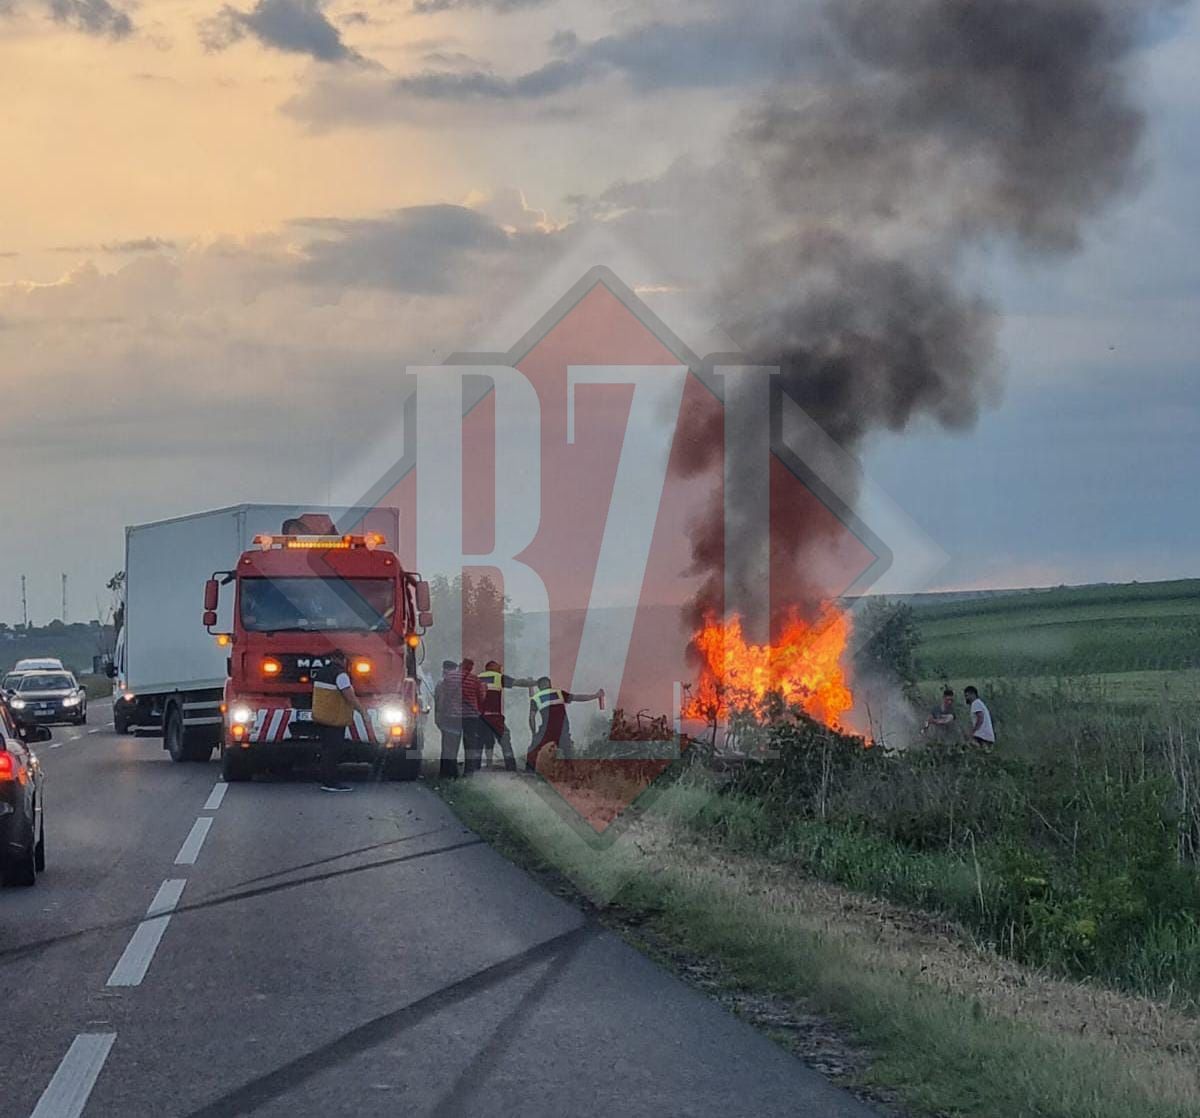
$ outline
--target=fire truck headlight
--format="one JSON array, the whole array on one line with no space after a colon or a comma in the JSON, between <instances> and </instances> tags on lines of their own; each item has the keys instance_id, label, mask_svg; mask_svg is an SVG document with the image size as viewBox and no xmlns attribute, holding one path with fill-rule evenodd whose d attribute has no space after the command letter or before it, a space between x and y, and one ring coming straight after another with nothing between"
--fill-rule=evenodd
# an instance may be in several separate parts
<instances>
[{"instance_id":1,"label":"fire truck headlight","mask_svg":"<svg viewBox=\"0 0 1200 1118\"><path fill-rule=\"evenodd\" d=\"M380 717L384 726L402 726L407 723L409 716L404 707L398 704L390 704L381 708Z\"/></svg>"},{"instance_id":2,"label":"fire truck headlight","mask_svg":"<svg viewBox=\"0 0 1200 1118\"><path fill-rule=\"evenodd\" d=\"M239 704L232 707L229 714L231 723L239 725L245 725L252 721L254 713L248 706Z\"/></svg>"}]
</instances>

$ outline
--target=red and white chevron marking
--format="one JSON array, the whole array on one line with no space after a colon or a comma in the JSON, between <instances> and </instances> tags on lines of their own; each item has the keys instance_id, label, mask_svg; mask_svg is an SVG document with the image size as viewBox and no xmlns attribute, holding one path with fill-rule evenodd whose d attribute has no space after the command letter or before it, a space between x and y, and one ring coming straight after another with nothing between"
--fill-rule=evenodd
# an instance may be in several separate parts
<instances>
[{"instance_id":1,"label":"red and white chevron marking","mask_svg":"<svg viewBox=\"0 0 1200 1118\"><path fill-rule=\"evenodd\" d=\"M250 742L275 743L290 740L290 727L298 712L289 707L259 708L256 712L255 721L249 737ZM356 712L352 726L347 727L347 736L351 741L377 743L383 739L378 708L368 708L369 723L365 723L361 715Z\"/></svg>"}]
</instances>

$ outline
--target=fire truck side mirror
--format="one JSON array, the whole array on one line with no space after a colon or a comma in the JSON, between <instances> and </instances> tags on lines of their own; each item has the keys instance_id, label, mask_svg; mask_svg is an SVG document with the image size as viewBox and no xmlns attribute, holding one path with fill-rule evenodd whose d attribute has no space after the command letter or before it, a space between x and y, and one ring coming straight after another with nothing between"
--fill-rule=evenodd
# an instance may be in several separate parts
<instances>
[{"instance_id":1,"label":"fire truck side mirror","mask_svg":"<svg viewBox=\"0 0 1200 1118\"><path fill-rule=\"evenodd\" d=\"M417 582L415 586L415 593L417 608L420 613L425 614L431 612L431 597L429 583L423 580Z\"/></svg>"},{"instance_id":2,"label":"fire truck side mirror","mask_svg":"<svg viewBox=\"0 0 1200 1118\"><path fill-rule=\"evenodd\" d=\"M217 615L216 610L204 610L202 622L207 629L217 624Z\"/></svg>"},{"instance_id":3,"label":"fire truck side mirror","mask_svg":"<svg viewBox=\"0 0 1200 1118\"><path fill-rule=\"evenodd\" d=\"M216 610L218 604L219 594L219 585L216 579L210 579L205 582L204 597L204 610L207 612ZM212 622L206 622L206 624L215 624L215 620Z\"/></svg>"},{"instance_id":4,"label":"fire truck side mirror","mask_svg":"<svg viewBox=\"0 0 1200 1118\"><path fill-rule=\"evenodd\" d=\"M427 610L418 613L418 624L423 629L427 629L433 626L433 613Z\"/></svg>"}]
</instances>

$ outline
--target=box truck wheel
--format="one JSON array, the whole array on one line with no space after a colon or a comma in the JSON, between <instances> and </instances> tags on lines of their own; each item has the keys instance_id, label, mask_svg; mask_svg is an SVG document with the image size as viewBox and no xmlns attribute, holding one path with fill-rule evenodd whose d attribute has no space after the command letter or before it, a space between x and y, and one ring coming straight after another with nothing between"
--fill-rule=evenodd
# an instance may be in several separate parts
<instances>
[{"instance_id":1,"label":"box truck wheel","mask_svg":"<svg viewBox=\"0 0 1200 1118\"><path fill-rule=\"evenodd\" d=\"M114 730L116 734L122 735L128 733L130 728L130 724L127 715L119 711L114 711Z\"/></svg>"},{"instance_id":2,"label":"box truck wheel","mask_svg":"<svg viewBox=\"0 0 1200 1118\"><path fill-rule=\"evenodd\" d=\"M164 717L164 746L174 762L180 763L188 760L185 749L183 735L182 712L177 704L171 703L168 707Z\"/></svg>"},{"instance_id":3,"label":"box truck wheel","mask_svg":"<svg viewBox=\"0 0 1200 1118\"><path fill-rule=\"evenodd\" d=\"M173 701L168 704L164 717L164 745L173 761L207 762L211 757L215 744L211 727L186 728L183 723L182 709L178 702Z\"/></svg>"}]
</instances>

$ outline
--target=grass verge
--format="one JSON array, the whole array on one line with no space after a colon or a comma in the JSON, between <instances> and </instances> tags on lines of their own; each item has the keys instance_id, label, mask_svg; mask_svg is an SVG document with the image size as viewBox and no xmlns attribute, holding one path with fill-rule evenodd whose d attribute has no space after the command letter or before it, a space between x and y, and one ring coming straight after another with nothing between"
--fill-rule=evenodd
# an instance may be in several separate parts
<instances>
[{"instance_id":1,"label":"grass verge","mask_svg":"<svg viewBox=\"0 0 1200 1118\"><path fill-rule=\"evenodd\" d=\"M901 918L900 910L876 909L855 920L845 916L852 895L790 877L776 864L723 850L676 821L692 811L687 790L665 796L654 811L603 852L583 841L528 780L488 777L439 789L463 820L522 866L553 874L561 892L571 893L628 938L714 964L725 987L783 999L829 1018L869 1052L870 1060L852 1076L853 1086L876 1090L923 1114L986 1118L1129 1118L1182 1118L1200 1113L1195 1024L1175 1017L1158 1037L1108 1025L1105 1036L1078 1035L1075 1016L1020 1011L1021 1002L990 996L986 982L971 989L945 981L944 969L929 964L931 948L888 939L887 924ZM1029 971L1012 981L1044 982ZM1035 988L1033 1002L1050 1000Z\"/></svg>"}]
</instances>

